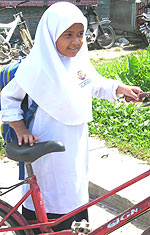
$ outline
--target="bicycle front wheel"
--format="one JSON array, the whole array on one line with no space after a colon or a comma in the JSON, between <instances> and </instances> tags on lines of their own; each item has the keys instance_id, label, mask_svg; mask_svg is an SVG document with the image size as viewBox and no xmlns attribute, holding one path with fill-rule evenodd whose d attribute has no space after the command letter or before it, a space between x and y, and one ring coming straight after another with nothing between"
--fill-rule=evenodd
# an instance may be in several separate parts
<instances>
[{"instance_id":1,"label":"bicycle front wheel","mask_svg":"<svg viewBox=\"0 0 150 235\"><path fill-rule=\"evenodd\" d=\"M6 43L4 38L0 33L0 64L2 65L7 64L12 60L11 51L11 46L7 41Z\"/></svg>"},{"instance_id":2,"label":"bicycle front wheel","mask_svg":"<svg viewBox=\"0 0 150 235\"><path fill-rule=\"evenodd\" d=\"M15 227L19 226L18 222L11 216L5 221L5 224L1 227L0 228L5 228L5 226L10 227ZM6 235L4 234L9 235L24 235L26 234L22 231L6 231L8 232L4 232L0 233L1 234ZM2 219L6 216L6 212L1 209L0 210L0 221L2 221Z\"/></svg>"},{"instance_id":3,"label":"bicycle front wheel","mask_svg":"<svg viewBox=\"0 0 150 235\"><path fill-rule=\"evenodd\" d=\"M15 227L28 225L28 223L22 214L21 214L17 211L15 211L12 215L8 217L4 223L0 227L0 229L3 229L11 227ZM0 223L3 219L13 207L9 204L2 200L0 200ZM33 230L32 230L28 229L30 230L26 230L10 231L6 231L0 232L0 235L34 235L34 234Z\"/></svg>"}]
</instances>

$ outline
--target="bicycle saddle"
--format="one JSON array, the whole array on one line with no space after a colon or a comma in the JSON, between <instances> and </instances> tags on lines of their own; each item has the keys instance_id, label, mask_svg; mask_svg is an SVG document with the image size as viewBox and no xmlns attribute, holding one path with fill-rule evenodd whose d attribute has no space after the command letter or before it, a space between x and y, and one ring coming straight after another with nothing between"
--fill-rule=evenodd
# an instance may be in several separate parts
<instances>
[{"instance_id":1,"label":"bicycle saddle","mask_svg":"<svg viewBox=\"0 0 150 235\"><path fill-rule=\"evenodd\" d=\"M25 162L33 162L42 156L48 153L58 152L62 152L65 151L65 146L60 142L52 141L49 141L45 142L40 142L36 144L35 143L32 147L28 145L22 144L24 145L20 146L15 142L11 142L7 144L6 145L5 149L6 157L7 157L12 160L16 161Z\"/></svg>"}]
</instances>

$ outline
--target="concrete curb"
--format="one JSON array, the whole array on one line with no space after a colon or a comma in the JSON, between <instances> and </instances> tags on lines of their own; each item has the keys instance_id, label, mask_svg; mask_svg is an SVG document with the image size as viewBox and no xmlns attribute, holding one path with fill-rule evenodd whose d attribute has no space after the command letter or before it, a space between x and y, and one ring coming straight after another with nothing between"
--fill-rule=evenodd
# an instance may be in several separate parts
<instances>
[{"instance_id":1,"label":"concrete curb","mask_svg":"<svg viewBox=\"0 0 150 235\"><path fill-rule=\"evenodd\" d=\"M113 195L102 201L100 202L103 202L110 206L111 207L119 211L124 211L133 206L135 204L126 198L119 196L121 195L115 194ZM91 198L94 199L102 195L103 195L109 191L99 186L94 184L91 182L89 182L89 193ZM142 223L144 223L148 225L150 224L150 216L149 212L148 212L137 218L136 220Z\"/></svg>"},{"instance_id":2,"label":"concrete curb","mask_svg":"<svg viewBox=\"0 0 150 235\"><path fill-rule=\"evenodd\" d=\"M89 140L89 193L92 198L95 198L101 196L110 191L134 178L143 173L150 170L150 166L147 163L134 158L128 155L120 154L117 149L111 148L106 148L104 141L100 141L96 139L90 137ZM102 201L118 211L123 211L128 209L146 198L150 196L150 177L146 177L140 181L124 189ZM149 225L150 223L150 216L148 212L137 218L139 221Z\"/></svg>"}]
</instances>

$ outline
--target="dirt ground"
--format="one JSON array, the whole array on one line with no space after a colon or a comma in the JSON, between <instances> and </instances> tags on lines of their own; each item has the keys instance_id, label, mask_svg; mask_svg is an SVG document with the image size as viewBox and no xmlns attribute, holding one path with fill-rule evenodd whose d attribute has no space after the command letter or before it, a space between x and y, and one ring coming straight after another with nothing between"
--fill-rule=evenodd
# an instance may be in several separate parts
<instances>
[{"instance_id":1,"label":"dirt ground","mask_svg":"<svg viewBox=\"0 0 150 235\"><path fill-rule=\"evenodd\" d=\"M89 49L89 53L90 59L99 60L108 60L122 56L127 55L128 53L128 55L138 51L139 50L144 48L141 48L137 45L129 45L127 46L120 47L116 46L115 48L115 46L109 49L90 50Z\"/></svg>"}]
</instances>

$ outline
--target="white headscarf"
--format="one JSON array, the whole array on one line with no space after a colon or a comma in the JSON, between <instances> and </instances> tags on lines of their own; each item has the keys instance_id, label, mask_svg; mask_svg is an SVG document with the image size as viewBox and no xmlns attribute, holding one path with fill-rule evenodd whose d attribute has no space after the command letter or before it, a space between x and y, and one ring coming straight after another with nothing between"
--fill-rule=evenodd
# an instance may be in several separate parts
<instances>
[{"instance_id":1,"label":"white headscarf","mask_svg":"<svg viewBox=\"0 0 150 235\"><path fill-rule=\"evenodd\" d=\"M86 31L87 25L86 19L78 7L68 2L60 2L52 5L45 11L38 25L35 37L35 43L29 55L23 60L16 73L15 76L17 82L22 88L41 108L51 116L64 124L71 125L77 125L89 120L92 112L91 103L89 96L85 90L87 89L81 89L77 82L77 72L84 67L84 69L88 67L89 60L86 42L84 42L82 47L76 56L71 58L60 55L56 48L56 42L60 35L73 24L78 23L82 23L84 26L84 31Z\"/></svg>"}]
</instances>

